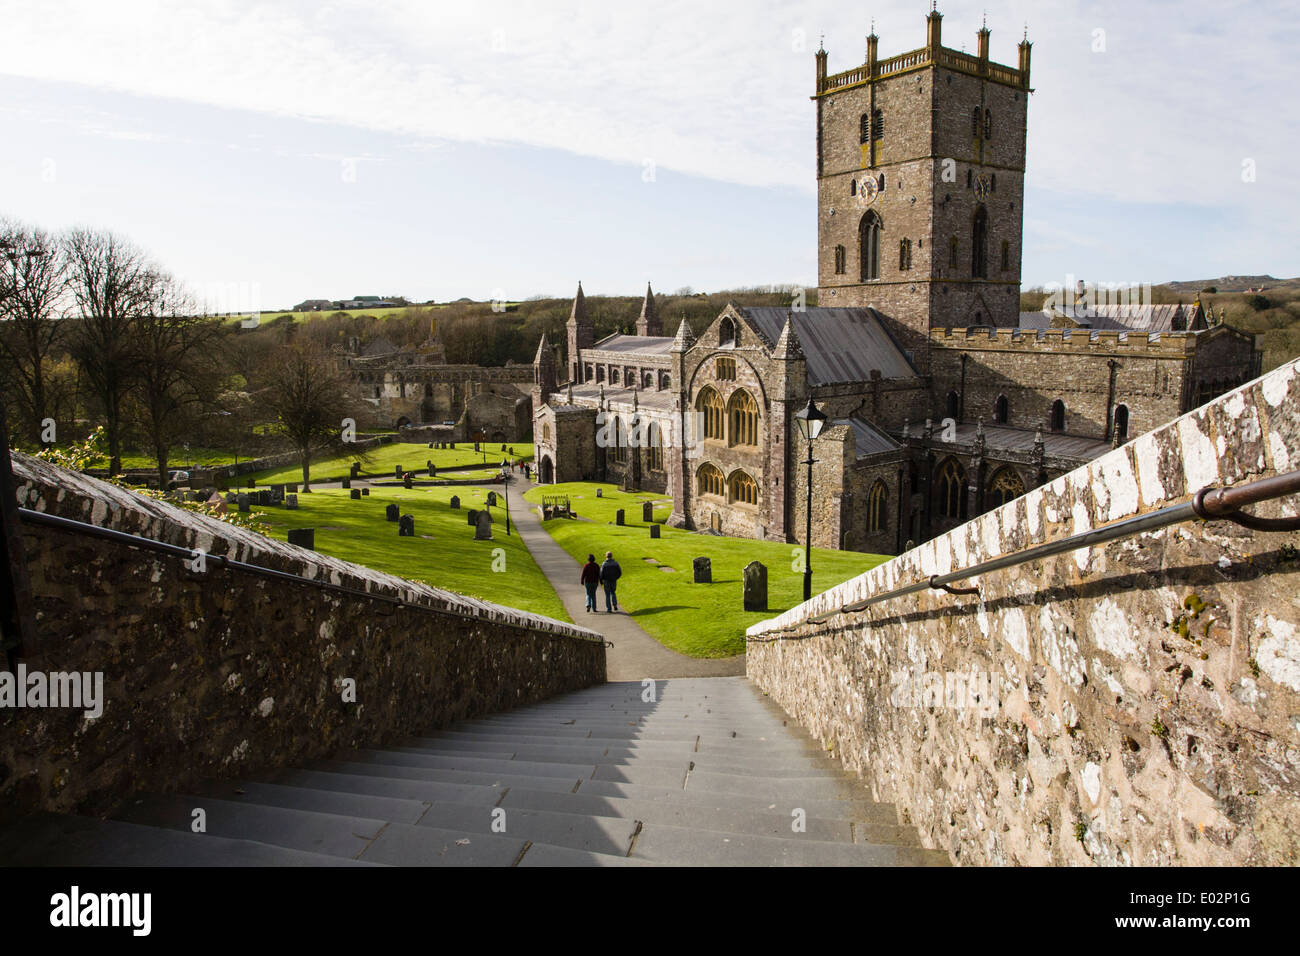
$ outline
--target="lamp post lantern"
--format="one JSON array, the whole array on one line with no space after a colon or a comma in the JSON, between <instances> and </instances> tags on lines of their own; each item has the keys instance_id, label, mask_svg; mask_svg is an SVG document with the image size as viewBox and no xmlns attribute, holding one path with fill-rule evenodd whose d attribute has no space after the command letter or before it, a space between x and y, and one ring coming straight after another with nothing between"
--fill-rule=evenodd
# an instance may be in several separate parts
<instances>
[{"instance_id":1,"label":"lamp post lantern","mask_svg":"<svg viewBox=\"0 0 1300 956\"><path fill-rule=\"evenodd\" d=\"M810 395L806 406L794 415L795 421L801 435L807 443L808 457L803 463L807 468L806 493L806 518L803 590L803 598L805 602L812 598L811 544L812 466L818 461L812 457L813 442L819 435L827 420L827 416L818 409Z\"/></svg>"}]
</instances>

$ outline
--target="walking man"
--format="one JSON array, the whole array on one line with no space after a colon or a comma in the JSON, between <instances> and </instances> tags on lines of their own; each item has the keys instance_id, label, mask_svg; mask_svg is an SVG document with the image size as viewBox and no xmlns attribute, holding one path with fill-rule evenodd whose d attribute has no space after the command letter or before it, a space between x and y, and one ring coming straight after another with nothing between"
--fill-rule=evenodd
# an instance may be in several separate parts
<instances>
[{"instance_id":1,"label":"walking man","mask_svg":"<svg viewBox=\"0 0 1300 956\"><path fill-rule=\"evenodd\" d=\"M611 552L606 551L605 562L600 567L600 580L604 588L607 612L619 611L616 592L616 583L621 574L621 567L614 559Z\"/></svg>"},{"instance_id":2,"label":"walking man","mask_svg":"<svg viewBox=\"0 0 1300 956\"><path fill-rule=\"evenodd\" d=\"M599 612L596 603L596 590L601 578L601 570L595 561L594 554L589 554L586 562L581 572L580 582L585 587L587 601L586 608L587 612Z\"/></svg>"}]
</instances>

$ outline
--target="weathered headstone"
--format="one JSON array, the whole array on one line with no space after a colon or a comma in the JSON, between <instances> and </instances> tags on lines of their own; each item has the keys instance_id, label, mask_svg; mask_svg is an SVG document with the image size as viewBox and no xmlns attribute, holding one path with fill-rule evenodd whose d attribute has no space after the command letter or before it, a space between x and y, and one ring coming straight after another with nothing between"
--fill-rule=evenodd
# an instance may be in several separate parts
<instances>
[{"instance_id":1,"label":"weathered headstone","mask_svg":"<svg viewBox=\"0 0 1300 956\"><path fill-rule=\"evenodd\" d=\"M414 536L414 519L412 515L407 514L400 517L399 522L399 536Z\"/></svg>"},{"instance_id":2,"label":"weathered headstone","mask_svg":"<svg viewBox=\"0 0 1300 956\"><path fill-rule=\"evenodd\" d=\"M233 492L228 492L225 496L225 500L227 504L236 504L238 497L237 493Z\"/></svg>"},{"instance_id":3,"label":"weathered headstone","mask_svg":"<svg viewBox=\"0 0 1300 956\"><path fill-rule=\"evenodd\" d=\"M622 527L625 523L625 514L624 509L618 509L615 513L615 524Z\"/></svg>"},{"instance_id":4,"label":"weathered headstone","mask_svg":"<svg viewBox=\"0 0 1300 956\"><path fill-rule=\"evenodd\" d=\"M498 504L496 492L489 490L486 501L488 507L492 507Z\"/></svg>"},{"instance_id":5,"label":"weathered headstone","mask_svg":"<svg viewBox=\"0 0 1300 956\"><path fill-rule=\"evenodd\" d=\"M237 496L238 510L243 513L246 513L250 511L250 502L249 495L245 493L241 493Z\"/></svg>"},{"instance_id":6,"label":"weathered headstone","mask_svg":"<svg viewBox=\"0 0 1300 956\"><path fill-rule=\"evenodd\" d=\"M596 497L599 498L603 497L603 489L597 487L595 494Z\"/></svg>"},{"instance_id":7,"label":"weathered headstone","mask_svg":"<svg viewBox=\"0 0 1300 956\"><path fill-rule=\"evenodd\" d=\"M437 473L437 466L432 463L429 464L428 473L429 477L432 478L436 477Z\"/></svg>"},{"instance_id":8,"label":"weathered headstone","mask_svg":"<svg viewBox=\"0 0 1300 956\"><path fill-rule=\"evenodd\" d=\"M434 449L435 447L435 443L431 441L427 444L429 449Z\"/></svg>"},{"instance_id":9,"label":"weathered headstone","mask_svg":"<svg viewBox=\"0 0 1300 956\"><path fill-rule=\"evenodd\" d=\"M341 488L346 489L351 488L351 480L346 478L341 480Z\"/></svg>"},{"instance_id":10,"label":"weathered headstone","mask_svg":"<svg viewBox=\"0 0 1300 956\"><path fill-rule=\"evenodd\" d=\"M397 479L401 479L403 476L403 470L401 465L396 465L395 470L394 477Z\"/></svg>"},{"instance_id":11,"label":"weathered headstone","mask_svg":"<svg viewBox=\"0 0 1300 956\"><path fill-rule=\"evenodd\" d=\"M745 611L768 611L767 567L755 560L745 567L743 574L743 607Z\"/></svg>"},{"instance_id":12,"label":"weathered headstone","mask_svg":"<svg viewBox=\"0 0 1300 956\"><path fill-rule=\"evenodd\" d=\"M711 572L711 560L707 557L697 557L693 559L693 583L712 583Z\"/></svg>"},{"instance_id":13,"label":"weathered headstone","mask_svg":"<svg viewBox=\"0 0 1300 956\"><path fill-rule=\"evenodd\" d=\"M433 471L434 465L430 458L426 463L426 470Z\"/></svg>"},{"instance_id":14,"label":"weathered headstone","mask_svg":"<svg viewBox=\"0 0 1300 956\"><path fill-rule=\"evenodd\" d=\"M476 509L467 509L467 524L470 526L474 526L477 524L478 516L480 512Z\"/></svg>"},{"instance_id":15,"label":"weathered headstone","mask_svg":"<svg viewBox=\"0 0 1300 956\"><path fill-rule=\"evenodd\" d=\"M309 549L314 549L314 528L299 528L288 530L288 543Z\"/></svg>"},{"instance_id":16,"label":"weathered headstone","mask_svg":"<svg viewBox=\"0 0 1300 956\"><path fill-rule=\"evenodd\" d=\"M412 488L412 474L408 472L404 474L403 479L404 486L407 490Z\"/></svg>"},{"instance_id":17,"label":"weathered headstone","mask_svg":"<svg viewBox=\"0 0 1300 956\"><path fill-rule=\"evenodd\" d=\"M642 520L647 523L653 522L653 517L654 507L652 502L647 501L643 502L642 511Z\"/></svg>"},{"instance_id":18,"label":"weathered headstone","mask_svg":"<svg viewBox=\"0 0 1300 956\"><path fill-rule=\"evenodd\" d=\"M475 534L475 540L490 540L493 538L492 529L492 519L490 513L486 511L478 512Z\"/></svg>"},{"instance_id":19,"label":"weathered headstone","mask_svg":"<svg viewBox=\"0 0 1300 956\"><path fill-rule=\"evenodd\" d=\"M398 505L394 503L392 503L386 506L386 520L393 522L398 522L400 515L400 509Z\"/></svg>"},{"instance_id":20,"label":"weathered headstone","mask_svg":"<svg viewBox=\"0 0 1300 956\"><path fill-rule=\"evenodd\" d=\"M368 497L370 494L370 487L365 487L361 489L362 495Z\"/></svg>"},{"instance_id":21,"label":"weathered headstone","mask_svg":"<svg viewBox=\"0 0 1300 956\"><path fill-rule=\"evenodd\" d=\"M650 524L650 539L660 539L661 535L661 526L658 524Z\"/></svg>"},{"instance_id":22,"label":"weathered headstone","mask_svg":"<svg viewBox=\"0 0 1300 956\"><path fill-rule=\"evenodd\" d=\"M450 500L449 505L452 510L459 510L460 506L460 500L459 496L453 495Z\"/></svg>"},{"instance_id":23,"label":"weathered headstone","mask_svg":"<svg viewBox=\"0 0 1300 956\"><path fill-rule=\"evenodd\" d=\"M272 484L271 489L272 493L278 496L284 495L286 490L286 485L282 483L278 484Z\"/></svg>"},{"instance_id":24,"label":"weathered headstone","mask_svg":"<svg viewBox=\"0 0 1300 956\"><path fill-rule=\"evenodd\" d=\"M286 494L285 503L285 508L288 510L298 510L298 497L296 493Z\"/></svg>"},{"instance_id":25,"label":"weathered headstone","mask_svg":"<svg viewBox=\"0 0 1300 956\"><path fill-rule=\"evenodd\" d=\"M350 489L350 496L351 500L360 500L362 496L361 489Z\"/></svg>"},{"instance_id":26,"label":"weathered headstone","mask_svg":"<svg viewBox=\"0 0 1300 956\"><path fill-rule=\"evenodd\" d=\"M500 448L501 451L506 451L507 447L505 444L502 444Z\"/></svg>"}]
</instances>

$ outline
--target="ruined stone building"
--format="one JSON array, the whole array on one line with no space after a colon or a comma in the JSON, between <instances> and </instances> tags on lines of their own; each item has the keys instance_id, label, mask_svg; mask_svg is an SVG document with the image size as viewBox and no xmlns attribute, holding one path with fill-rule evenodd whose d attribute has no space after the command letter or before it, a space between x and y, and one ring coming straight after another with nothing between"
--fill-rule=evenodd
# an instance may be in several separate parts
<instances>
[{"instance_id":1,"label":"ruined stone building","mask_svg":"<svg viewBox=\"0 0 1300 956\"><path fill-rule=\"evenodd\" d=\"M429 338L418 347L398 348L381 335L362 348L354 341L345 359L354 379L359 404L374 410L365 425L399 428L413 439L459 441L528 441L532 422L530 391L535 374L530 366L509 364L503 367L446 364L444 345L438 340L436 325L431 325Z\"/></svg>"},{"instance_id":2,"label":"ruined stone building","mask_svg":"<svg viewBox=\"0 0 1300 956\"><path fill-rule=\"evenodd\" d=\"M1073 306L1043 314L1019 314L1030 42L1021 42L1016 68L989 61L990 30L980 29L974 56L941 45L941 13L927 16L925 47L886 60L877 59L877 36L868 37L866 63L829 75L825 50L815 53L816 162L818 182L818 307L789 309L730 305L696 337L685 321L670 335L648 287L635 334L596 339L580 285L572 306L562 363L545 337L534 362L533 415L539 473L544 481L607 480L672 497L672 525L782 541L803 541L807 449L791 418L812 397L831 420L814 447L813 544L893 554L1006 502L1254 377L1260 369L1253 337L1208 322L1200 306Z\"/></svg>"}]
</instances>

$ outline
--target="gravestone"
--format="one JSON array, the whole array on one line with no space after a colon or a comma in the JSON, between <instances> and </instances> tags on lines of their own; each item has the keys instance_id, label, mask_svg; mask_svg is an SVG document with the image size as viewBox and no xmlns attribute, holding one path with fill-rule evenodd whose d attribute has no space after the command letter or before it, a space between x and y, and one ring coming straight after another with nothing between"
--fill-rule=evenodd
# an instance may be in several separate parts
<instances>
[{"instance_id":1,"label":"gravestone","mask_svg":"<svg viewBox=\"0 0 1300 956\"><path fill-rule=\"evenodd\" d=\"M435 443L431 441L427 444L429 449L434 449L435 447Z\"/></svg>"},{"instance_id":2,"label":"gravestone","mask_svg":"<svg viewBox=\"0 0 1300 956\"><path fill-rule=\"evenodd\" d=\"M238 497L237 493L233 492L227 492L225 499L226 503L231 504L236 504Z\"/></svg>"},{"instance_id":3,"label":"gravestone","mask_svg":"<svg viewBox=\"0 0 1300 956\"><path fill-rule=\"evenodd\" d=\"M426 463L426 468L431 474L435 466L430 458Z\"/></svg>"},{"instance_id":4,"label":"gravestone","mask_svg":"<svg viewBox=\"0 0 1300 956\"><path fill-rule=\"evenodd\" d=\"M647 523L653 522L653 513L654 507L652 502L647 501L643 503L642 510L642 520Z\"/></svg>"},{"instance_id":5,"label":"gravestone","mask_svg":"<svg viewBox=\"0 0 1300 956\"><path fill-rule=\"evenodd\" d=\"M410 472L404 474L403 479L404 486L407 490L412 488L412 477Z\"/></svg>"},{"instance_id":6,"label":"gravestone","mask_svg":"<svg viewBox=\"0 0 1300 956\"><path fill-rule=\"evenodd\" d=\"M250 505L249 494L241 493L237 496L238 510L242 513L246 513L250 511Z\"/></svg>"},{"instance_id":7,"label":"gravestone","mask_svg":"<svg viewBox=\"0 0 1300 956\"><path fill-rule=\"evenodd\" d=\"M693 559L693 583L712 583L711 572L711 560L707 557L697 557Z\"/></svg>"},{"instance_id":8,"label":"gravestone","mask_svg":"<svg viewBox=\"0 0 1300 956\"><path fill-rule=\"evenodd\" d=\"M429 464L428 473L429 477L432 478L436 477L437 473L437 466L432 463Z\"/></svg>"},{"instance_id":9,"label":"gravestone","mask_svg":"<svg viewBox=\"0 0 1300 956\"><path fill-rule=\"evenodd\" d=\"M475 534L475 540L490 540L493 538L492 529L492 519L490 514L486 511L478 512Z\"/></svg>"},{"instance_id":10,"label":"gravestone","mask_svg":"<svg viewBox=\"0 0 1300 956\"><path fill-rule=\"evenodd\" d=\"M660 539L661 535L661 526L658 524L650 524L650 539Z\"/></svg>"},{"instance_id":11,"label":"gravestone","mask_svg":"<svg viewBox=\"0 0 1300 956\"><path fill-rule=\"evenodd\" d=\"M286 510L298 510L298 497L296 493L291 493L286 495L285 502L285 506Z\"/></svg>"},{"instance_id":12,"label":"gravestone","mask_svg":"<svg viewBox=\"0 0 1300 956\"><path fill-rule=\"evenodd\" d=\"M403 470L401 465L396 465L395 470L394 477L397 479L401 479L403 476Z\"/></svg>"},{"instance_id":13,"label":"gravestone","mask_svg":"<svg viewBox=\"0 0 1300 956\"><path fill-rule=\"evenodd\" d=\"M467 525L474 526L477 524L478 516L480 512L476 509L468 509L467 514Z\"/></svg>"},{"instance_id":14,"label":"gravestone","mask_svg":"<svg viewBox=\"0 0 1300 956\"><path fill-rule=\"evenodd\" d=\"M361 494L368 497L370 494L370 487L366 487L361 489Z\"/></svg>"},{"instance_id":15,"label":"gravestone","mask_svg":"<svg viewBox=\"0 0 1300 956\"><path fill-rule=\"evenodd\" d=\"M500 448L500 450L504 452L505 451L507 450L507 446L503 443Z\"/></svg>"},{"instance_id":16,"label":"gravestone","mask_svg":"<svg viewBox=\"0 0 1300 956\"><path fill-rule=\"evenodd\" d=\"M341 480L341 487L344 489L351 489L351 480L346 478Z\"/></svg>"},{"instance_id":17,"label":"gravestone","mask_svg":"<svg viewBox=\"0 0 1300 956\"><path fill-rule=\"evenodd\" d=\"M280 484L273 484L271 487L271 492L278 497L284 495L286 491L286 485L282 483Z\"/></svg>"},{"instance_id":18,"label":"gravestone","mask_svg":"<svg viewBox=\"0 0 1300 956\"><path fill-rule=\"evenodd\" d=\"M386 520L393 522L398 522L400 515L400 509L398 505L393 503L386 506Z\"/></svg>"},{"instance_id":19,"label":"gravestone","mask_svg":"<svg viewBox=\"0 0 1300 956\"><path fill-rule=\"evenodd\" d=\"M459 510L460 506L460 500L459 496L453 495L450 500L450 508L453 510Z\"/></svg>"},{"instance_id":20,"label":"gravestone","mask_svg":"<svg viewBox=\"0 0 1300 956\"><path fill-rule=\"evenodd\" d=\"M350 489L350 498L353 500L360 500L362 496L361 489Z\"/></svg>"},{"instance_id":21,"label":"gravestone","mask_svg":"<svg viewBox=\"0 0 1300 956\"><path fill-rule=\"evenodd\" d=\"M767 612L768 605L767 568L757 560L744 567L743 576L743 607L745 611L756 611Z\"/></svg>"},{"instance_id":22,"label":"gravestone","mask_svg":"<svg viewBox=\"0 0 1300 956\"><path fill-rule=\"evenodd\" d=\"M625 523L625 513L623 509L618 509L615 514L615 524L622 527Z\"/></svg>"},{"instance_id":23,"label":"gravestone","mask_svg":"<svg viewBox=\"0 0 1300 956\"><path fill-rule=\"evenodd\" d=\"M360 467L361 467L359 462L352 462L351 465L351 472L350 477L354 479L358 477L360 472Z\"/></svg>"},{"instance_id":24,"label":"gravestone","mask_svg":"<svg viewBox=\"0 0 1300 956\"><path fill-rule=\"evenodd\" d=\"M314 528L299 528L297 529L289 529L288 534L288 543L309 549L314 549Z\"/></svg>"},{"instance_id":25,"label":"gravestone","mask_svg":"<svg viewBox=\"0 0 1300 956\"><path fill-rule=\"evenodd\" d=\"M256 487L255 486L255 480L251 476L248 481L248 484L250 488Z\"/></svg>"},{"instance_id":26,"label":"gravestone","mask_svg":"<svg viewBox=\"0 0 1300 956\"><path fill-rule=\"evenodd\" d=\"M497 506L497 496L495 491L489 491L486 500L488 507Z\"/></svg>"},{"instance_id":27,"label":"gravestone","mask_svg":"<svg viewBox=\"0 0 1300 956\"><path fill-rule=\"evenodd\" d=\"M286 493L298 494L298 487L297 483L287 483L285 486Z\"/></svg>"},{"instance_id":28,"label":"gravestone","mask_svg":"<svg viewBox=\"0 0 1300 956\"><path fill-rule=\"evenodd\" d=\"M414 536L414 519L412 515L407 514L400 517L399 522L399 536Z\"/></svg>"},{"instance_id":29,"label":"gravestone","mask_svg":"<svg viewBox=\"0 0 1300 956\"><path fill-rule=\"evenodd\" d=\"M603 489L597 487L595 494L597 498L603 497Z\"/></svg>"},{"instance_id":30,"label":"gravestone","mask_svg":"<svg viewBox=\"0 0 1300 956\"><path fill-rule=\"evenodd\" d=\"M474 452L478 453L480 451L480 447L479 442L474 442L473 448Z\"/></svg>"}]
</instances>

